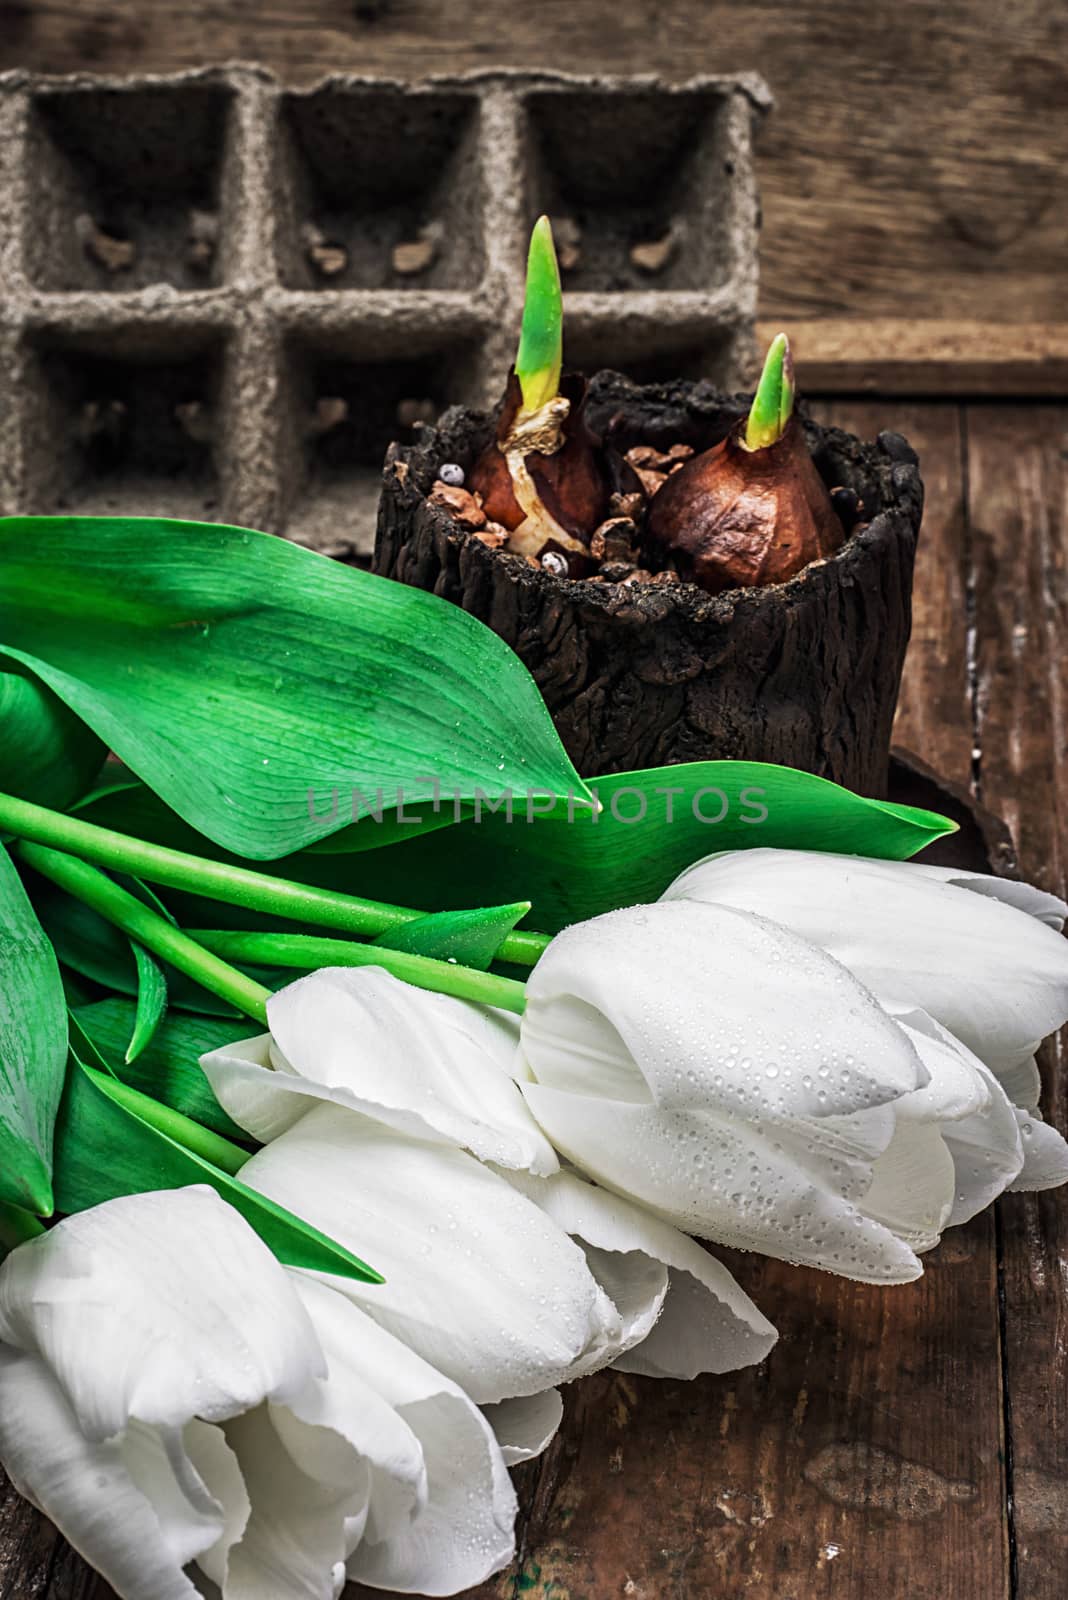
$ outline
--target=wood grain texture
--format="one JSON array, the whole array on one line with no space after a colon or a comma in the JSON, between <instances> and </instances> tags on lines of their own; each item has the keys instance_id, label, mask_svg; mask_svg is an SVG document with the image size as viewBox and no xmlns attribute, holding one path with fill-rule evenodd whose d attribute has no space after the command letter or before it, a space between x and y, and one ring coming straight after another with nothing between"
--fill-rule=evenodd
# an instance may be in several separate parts
<instances>
[{"instance_id":1,"label":"wood grain texture","mask_svg":"<svg viewBox=\"0 0 1068 1600\"><path fill-rule=\"evenodd\" d=\"M975 575L975 662L980 757L978 776L985 802L1007 815L1018 838L1023 875L1064 896L1068 886L1068 460L1068 407L1035 406L1030 408L974 407L968 411L968 523ZM1008 1197L1002 1204L1007 1370L1011 1403L1013 1452L1011 1465L1019 1600L1053 1600L1063 1594L1068 1561L1068 1300L1065 1265L1068 1254L1068 1207L1063 1190L1040 1195ZM1068 1042L1064 1033L1043 1052L1044 1111L1063 1132L1068 1125Z\"/></svg>"},{"instance_id":2,"label":"wood grain texture","mask_svg":"<svg viewBox=\"0 0 1068 1600\"><path fill-rule=\"evenodd\" d=\"M991 1220L985 1218L940 1249L920 1283L887 1293L758 1258L718 1252L781 1329L780 1343L762 1368L679 1386L606 1373L569 1391L566 1426L541 1468L542 1501L526 1524L521 1558L515 1570L475 1592L479 1600L610 1600L682 1600L718 1595L756 1600L818 1600L859 1595L878 1572L881 1596L939 1600L957 1594L988 1600L1008 1595L997 1384L977 1394L976 1375L997 1373L996 1292Z\"/></svg>"},{"instance_id":3,"label":"wood grain texture","mask_svg":"<svg viewBox=\"0 0 1068 1600\"><path fill-rule=\"evenodd\" d=\"M764 319L757 323L757 345L766 346L781 328L787 332L806 393L869 393L934 397L960 396L1036 396L1068 394L1068 323L998 323L965 319L939 321L925 316L912 320L902 317L854 318Z\"/></svg>"},{"instance_id":4,"label":"wood grain texture","mask_svg":"<svg viewBox=\"0 0 1068 1600\"><path fill-rule=\"evenodd\" d=\"M50 1524L17 1495L0 1467L0 1600L115 1600L113 1593L84 1563Z\"/></svg>"},{"instance_id":5,"label":"wood grain texture","mask_svg":"<svg viewBox=\"0 0 1068 1600\"><path fill-rule=\"evenodd\" d=\"M1038 323L1064 319L1064 263L1068 250L1068 119L1060 114L1068 95L1068 10L1041 0L916 0L859 8L849 0L789 0L745 5L679 0L650 7L633 0L543 0L536 6L503 6L496 0L192 0L180 7L152 0L4 0L0 7L0 65L47 71L162 71L236 57L262 62L295 84L335 71L418 75L498 64L583 71L657 72L678 80L706 70L758 69L778 96L760 147L759 175L764 204L763 309L768 317L899 317Z\"/></svg>"}]
</instances>

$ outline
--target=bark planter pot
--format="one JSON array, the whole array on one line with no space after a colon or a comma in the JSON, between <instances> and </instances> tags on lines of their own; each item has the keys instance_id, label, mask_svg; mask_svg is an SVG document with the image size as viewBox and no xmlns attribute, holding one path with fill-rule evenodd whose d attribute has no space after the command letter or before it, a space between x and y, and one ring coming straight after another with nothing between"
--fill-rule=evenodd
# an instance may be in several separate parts
<instances>
[{"instance_id":1,"label":"bark planter pot","mask_svg":"<svg viewBox=\"0 0 1068 1600\"><path fill-rule=\"evenodd\" d=\"M386 461L373 571L439 594L478 617L509 643L532 672L579 773L589 775L712 758L762 760L803 768L870 795L885 794L892 723L911 620L911 583L924 496L915 454L899 435L884 433L874 445L806 421L805 433L816 464L828 486L846 485L863 501L864 518L835 557L812 564L786 584L706 593L692 585L626 585L563 579L485 545L427 499L442 463L456 462L467 471L494 434L492 417L455 407L411 446L391 448ZM665 449L679 441L702 451L720 440L748 409L749 397L725 395L702 381L638 386L610 371L594 378L587 410L591 425L602 432L610 425L622 450L641 442Z\"/></svg>"}]
</instances>

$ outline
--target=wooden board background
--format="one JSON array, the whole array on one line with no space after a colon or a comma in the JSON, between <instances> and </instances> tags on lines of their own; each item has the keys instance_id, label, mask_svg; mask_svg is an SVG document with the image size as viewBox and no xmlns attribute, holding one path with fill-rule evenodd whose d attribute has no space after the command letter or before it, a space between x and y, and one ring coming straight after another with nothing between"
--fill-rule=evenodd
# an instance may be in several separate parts
<instances>
[{"instance_id":1,"label":"wooden board background","mask_svg":"<svg viewBox=\"0 0 1068 1600\"><path fill-rule=\"evenodd\" d=\"M497 64L686 75L755 66L772 82L777 103L758 150L764 213L762 318L794 332L802 378L824 417L868 435L887 425L906 433L920 450L929 497L897 736L1012 822L1025 875L1062 894L1068 886L1068 664L1068 408L1051 398L1068 394L1068 8L1059 0L856 3L658 3L648 0L544 0L524 6L457 0L245 0L108 5L90 0L0 0L0 65L52 71L163 71L230 57L259 60L293 83L336 70L421 74ZM1007 1198L994 1213L949 1236L918 1285L880 1293L749 1257L739 1271L786 1337L758 1371L684 1387L602 1375L570 1391L568 1429L546 1461L525 1470L521 1561L479 1592L479 1600L736 1600L1064 1600L1068 1576L1068 1201L1060 1195ZM0 1495L0 1600L109 1600L110 1591L11 1493ZM1068 1069L1063 1044L1045 1054L1046 1114L1068 1128Z\"/></svg>"},{"instance_id":2,"label":"wooden board background","mask_svg":"<svg viewBox=\"0 0 1068 1600\"><path fill-rule=\"evenodd\" d=\"M813 387L842 392L841 380L827 366L852 366L846 388L921 392L1068 393L1068 115L1068 7L1060 0L776 0L536 0L184 0L0 0L0 66L49 71L164 71L236 57L262 62L286 81L303 84L334 70L417 76L499 64L580 71L656 72L680 80L700 71L759 69L774 89L777 104L760 141L760 174L765 220L762 315L795 327ZM940 389L930 388L933 341L942 349ZM967 369L967 390L945 378L945 367ZM862 323L882 319L876 341Z\"/></svg>"}]
</instances>

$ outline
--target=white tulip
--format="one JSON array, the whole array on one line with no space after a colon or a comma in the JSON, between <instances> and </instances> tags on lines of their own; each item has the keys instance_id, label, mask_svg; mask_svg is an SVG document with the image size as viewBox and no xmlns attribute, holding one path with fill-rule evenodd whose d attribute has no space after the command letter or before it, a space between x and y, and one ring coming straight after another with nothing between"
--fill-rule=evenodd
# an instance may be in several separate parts
<instances>
[{"instance_id":1,"label":"white tulip","mask_svg":"<svg viewBox=\"0 0 1068 1600\"><path fill-rule=\"evenodd\" d=\"M232 1600L334 1600L347 1570L364 1581L427 1594L452 1594L482 1581L510 1560L515 1502L501 1453L488 1423L464 1395L333 1291L280 1266L243 1220L207 1188L130 1196L76 1215L12 1254L0 1271L0 1456L14 1483L48 1515L125 1600L196 1600L193 1563Z\"/></svg>"},{"instance_id":2,"label":"white tulip","mask_svg":"<svg viewBox=\"0 0 1068 1600\"><path fill-rule=\"evenodd\" d=\"M571 1179L550 1189L545 1179L558 1174L559 1161L516 1086L518 1020L408 986L377 968L325 970L297 982L268 1002L272 1033L204 1056L201 1062L229 1115L270 1144L242 1169L242 1179L343 1241L355 1241L387 1278L370 1293L351 1283L343 1291L493 1411L508 1460L525 1459L545 1445L552 1402L537 1400L546 1389L607 1364L678 1322L678 1312L661 1317L672 1273L671 1305L708 1300L693 1328L693 1346L715 1331L721 1342L687 1358L720 1371L762 1359L775 1333L722 1267L670 1228L614 1200ZM570 1187L590 1192L586 1212L605 1211L598 1225L629 1240L622 1246L584 1237L544 1197L562 1198ZM496 1158L493 1170L473 1157Z\"/></svg>"},{"instance_id":3,"label":"white tulip","mask_svg":"<svg viewBox=\"0 0 1068 1600\"><path fill-rule=\"evenodd\" d=\"M888 1007L924 1009L999 1074L1028 1062L1038 1042L1068 1019L1068 943L1056 933L1068 909L1062 902L1027 885L954 869L809 852L759 848L711 856L689 868L664 892L666 901L688 900L729 906L775 920L833 955Z\"/></svg>"},{"instance_id":4,"label":"white tulip","mask_svg":"<svg viewBox=\"0 0 1068 1600\"><path fill-rule=\"evenodd\" d=\"M540 1209L495 1172L462 1149L414 1139L354 1111L330 1104L316 1104L292 1127L252 1157L241 1170L242 1181L306 1219L338 1242L360 1251L386 1278L381 1286L330 1277L333 1286L483 1405L531 1395L611 1362L629 1339L619 1310L591 1272L581 1249ZM659 1307L651 1291L646 1313L650 1327Z\"/></svg>"},{"instance_id":5,"label":"white tulip","mask_svg":"<svg viewBox=\"0 0 1068 1600\"><path fill-rule=\"evenodd\" d=\"M269 1034L205 1055L201 1061L215 1091L233 1118L263 1144L289 1129L316 1099L347 1106L418 1139L458 1145L486 1161L547 1175L559 1167L554 1151L531 1116L511 1075L518 1033L516 1017L407 985L380 968L325 968L291 984L268 1000Z\"/></svg>"},{"instance_id":6,"label":"white tulip","mask_svg":"<svg viewBox=\"0 0 1068 1600\"><path fill-rule=\"evenodd\" d=\"M680 901L614 912L566 930L554 940L530 977L520 1045L530 1080L521 1084L531 1109L559 1151L599 1183L640 1202L686 1232L871 1281L903 1281L919 1275L920 1265L899 1225L926 1247L952 1206L952 1161L908 1162L903 1140L894 1144L897 1105L931 1080L908 1036L840 964L784 928L730 908ZM940 1155L934 1115L912 1116L929 1149Z\"/></svg>"}]
</instances>

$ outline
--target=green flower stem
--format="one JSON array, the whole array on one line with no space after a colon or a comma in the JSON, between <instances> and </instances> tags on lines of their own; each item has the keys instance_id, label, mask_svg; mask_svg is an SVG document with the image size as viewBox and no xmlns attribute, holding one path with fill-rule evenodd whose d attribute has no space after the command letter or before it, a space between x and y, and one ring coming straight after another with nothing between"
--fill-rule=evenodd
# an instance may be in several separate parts
<instances>
[{"instance_id":1,"label":"green flower stem","mask_svg":"<svg viewBox=\"0 0 1068 1600\"><path fill-rule=\"evenodd\" d=\"M41 1235L46 1231L39 1219L23 1209L4 1203L0 1203L0 1258L23 1243Z\"/></svg>"},{"instance_id":2,"label":"green flower stem","mask_svg":"<svg viewBox=\"0 0 1068 1600\"><path fill-rule=\"evenodd\" d=\"M522 1014L525 1004L525 988L522 982L456 964L379 946L362 945L331 938L296 934L194 930L188 936L201 946L235 962L310 970L326 966L379 966L414 986Z\"/></svg>"},{"instance_id":3,"label":"green flower stem","mask_svg":"<svg viewBox=\"0 0 1068 1600\"><path fill-rule=\"evenodd\" d=\"M502 941L497 950L496 959L503 962L526 967L533 967L551 942L551 936L531 930L513 930Z\"/></svg>"},{"instance_id":4,"label":"green flower stem","mask_svg":"<svg viewBox=\"0 0 1068 1600\"><path fill-rule=\"evenodd\" d=\"M296 883L248 869L199 857L130 836L0 793L0 832L61 850L105 868L128 873L154 883L265 914L306 922L346 934L371 938L424 916L425 912ZM533 932L513 931L502 941L497 959L518 965L533 966L549 942L548 936Z\"/></svg>"},{"instance_id":5,"label":"green flower stem","mask_svg":"<svg viewBox=\"0 0 1068 1600\"><path fill-rule=\"evenodd\" d=\"M184 1148L232 1176L236 1176L249 1157L249 1152L180 1112L158 1101L118 1079L83 1065L83 1069L100 1090L125 1109Z\"/></svg>"},{"instance_id":6,"label":"green flower stem","mask_svg":"<svg viewBox=\"0 0 1068 1600\"><path fill-rule=\"evenodd\" d=\"M204 949L154 909L140 901L91 864L43 845L22 841L15 852L29 866L110 921L148 950L260 1023L266 1025L266 1002L270 991Z\"/></svg>"}]
</instances>

